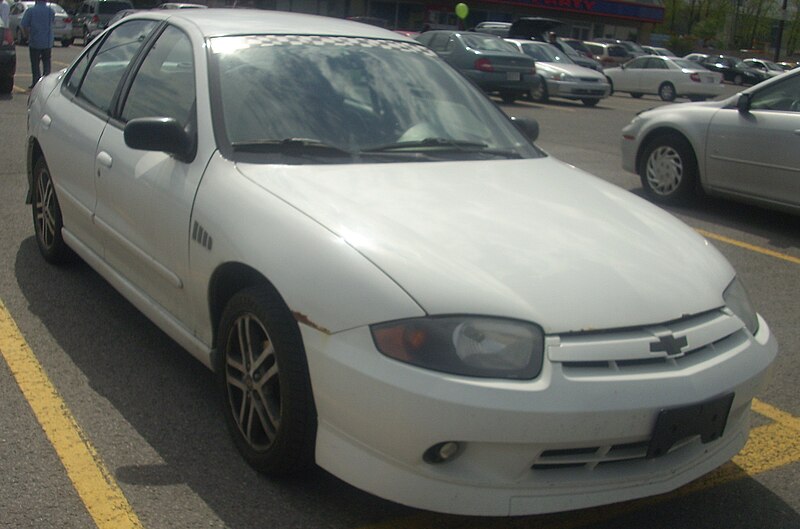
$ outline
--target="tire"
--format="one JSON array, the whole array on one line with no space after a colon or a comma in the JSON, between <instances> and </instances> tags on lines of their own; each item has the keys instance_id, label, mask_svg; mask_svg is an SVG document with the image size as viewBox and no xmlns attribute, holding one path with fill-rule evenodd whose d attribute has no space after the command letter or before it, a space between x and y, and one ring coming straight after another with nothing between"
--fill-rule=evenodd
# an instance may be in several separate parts
<instances>
[{"instance_id":1,"label":"tire","mask_svg":"<svg viewBox=\"0 0 800 529\"><path fill-rule=\"evenodd\" d=\"M549 99L549 95L547 86L546 81L543 76L539 76L539 82L536 88L531 90L531 99L536 102L541 103L546 103Z\"/></svg>"},{"instance_id":2,"label":"tire","mask_svg":"<svg viewBox=\"0 0 800 529\"><path fill-rule=\"evenodd\" d=\"M642 98L643 94L641 93L632 92L630 93L631 97L632 97L637 99Z\"/></svg>"},{"instance_id":3,"label":"tire","mask_svg":"<svg viewBox=\"0 0 800 529\"><path fill-rule=\"evenodd\" d=\"M63 39L61 42L61 46L64 47L68 47L73 44L74 40L75 39L70 38L68 39Z\"/></svg>"},{"instance_id":4,"label":"tire","mask_svg":"<svg viewBox=\"0 0 800 529\"><path fill-rule=\"evenodd\" d=\"M733 83L740 86L744 84L744 79L742 75L740 74L736 74L733 79Z\"/></svg>"},{"instance_id":5,"label":"tire","mask_svg":"<svg viewBox=\"0 0 800 529\"><path fill-rule=\"evenodd\" d=\"M512 92L501 92L500 96L504 104L513 104L516 100L518 95Z\"/></svg>"},{"instance_id":6,"label":"tire","mask_svg":"<svg viewBox=\"0 0 800 529\"><path fill-rule=\"evenodd\" d=\"M71 259L72 253L65 243L62 235L63 221L59 204L48 166L44 158L39 158L34 167L32 183L32 210L35 238L41 254L46 261L55 264L61 264Z\"/></svg>"},{"instance_id":7,"label":"tire","mask_svg":"<svg viewBox=\"0 0 800 529\"><path fill-rule=\"evenodd\" d=\"M698 188L698 173L696 157L690 144L684 137L674 133L666 133L655 137L647 143L642 152L639 164L639 173L643 187L649 197L655 201L665 204L679 204L688 202L695 194Z\"/></svg>"},{"instance_id":8,"label":"tire","mask_svg":"<svg viewBox=\"0 0 800 529\"><path fill-rule=\"evenodd\" d=\"M614 93L614 86L612 81L610 78L606 77L606 79L609 85L609 96L613 95Z\"/></svg>"},{"instance_id":9,"label":"tire","mask_svg":"<svg viewBox=\"0 0 800 529\"><path fill-rule=\"evenodd\" d=\"M0 94L4 95L9 94L13 91L14 81L14 76L7 76L5 77L0 77Z\"/></svg>"},{"instance_id":10,"label":"tire","mask_svg":"<svg viewBox=\"0 0 800 529\"><path fill-rule=\"evenodd\" d=\"M675 100L676 96L676 92L675 88L673 84L668 82L663 82L660 86L658 90L658 94L662 101L671 102Z\"/></svg>"},{"instance_id":11,"label":"tire","mask_svg":"<svg viewBox=\"0 0 800 529\"><path fill-rule=\"evenodd\" d=\"M581 99L582 103L586 106L588 107L592 107L596 106L599 102L600 100L596 98L583 98L585 99Z\"/></svg>"},{"instance_id":12,"label":"tire","mask_svg":"<svg viewBox=\"0 0 800 529\"><path fill-rule=\"evenodd\" d=\"M216 376L220 387L227 426L237 448L248 463L259 472L275 476L293 474L313 466L317 421L304 347L296 322L277 294L263 286L248 287L234 295L225 307L217 334L217 355Z\"/></svg>"}]
</instances>

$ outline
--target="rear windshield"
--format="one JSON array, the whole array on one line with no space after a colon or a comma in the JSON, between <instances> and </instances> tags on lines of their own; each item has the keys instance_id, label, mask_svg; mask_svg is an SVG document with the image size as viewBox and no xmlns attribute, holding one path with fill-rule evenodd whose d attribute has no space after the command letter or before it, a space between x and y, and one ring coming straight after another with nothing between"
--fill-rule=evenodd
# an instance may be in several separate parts
<instances>
[{"instance_id":1,"label":"rear windshield","mask_svg":"<svg viewBox=\"0 0 800 529\"><path fill-rule=\"evenodd\" d=\"M132 9L133 7L130 2L122 1L106 1L98 3L98 13L103 14L113 14L121 10L126 9Z\"/></svg>"},{"instance_id":2,"label":"rear windshield","mask_svg":"<svg viewBox=\"0 0 800 529\"><path fill-rule=\"evenodd\" d=\"M478 35L472 34L474 35L462 35L465 45L472 49L482 51L497 51L515 53L519 53L515 46L505 41L501 38Z\"/></svg>"}]
</instances>

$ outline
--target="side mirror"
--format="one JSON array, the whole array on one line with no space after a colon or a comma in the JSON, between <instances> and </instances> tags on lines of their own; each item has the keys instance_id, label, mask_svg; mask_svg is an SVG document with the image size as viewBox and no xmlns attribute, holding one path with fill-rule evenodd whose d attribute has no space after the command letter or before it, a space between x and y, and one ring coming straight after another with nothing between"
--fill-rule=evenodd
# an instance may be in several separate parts
<instances>
[{"instance_id":1,"label":"side mirror","mask_svg":"<svg viewBox=\"0 0 800 529\"><path fill-rule=\"evenodd\" d=\"M194 142L186 131L174 118L160 117L135 118L128 122L124 129L124 139L127 146L136 149L150 151L165 152L184 162L189 162L194 158L195 150Z\"/></svg>"},{"instance_id":2,"label":"side mirror","mask_svg":"<svg viewBox=\"0 0 800 529\"><path fill-rule=\"evenodd\" d=\"M739 94L736 104L737 109L741 114L745 114L749 113L751 105L751 94L746 94L742 93L744 94Z\"/></svg>"},{"instance_id":3,"label":"side mirror","mask_svg":"<svg viewBox=\"0 0 800 529\"><path fill-rule=\"evenodd\" d=\"M511 117L512 122L532 143L538 138L539 132L539 126L537 121L531 118Z\"/></svg>"}]
</instances>

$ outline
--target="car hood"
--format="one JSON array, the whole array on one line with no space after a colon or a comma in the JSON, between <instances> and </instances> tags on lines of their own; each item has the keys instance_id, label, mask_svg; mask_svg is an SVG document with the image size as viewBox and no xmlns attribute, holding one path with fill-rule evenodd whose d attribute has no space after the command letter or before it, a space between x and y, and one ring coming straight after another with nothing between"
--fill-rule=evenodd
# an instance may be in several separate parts
<instances>
[{"instance_id":1,"label":"car hood","mask_svg":"<svg viewBox=\"0 0 800 529\"><path fill-rule=\"evenodd\" d=\"M619 188L549 157L535 160L325 165L270 165L236 164L242 174L334 233L388 275L429 314L483 314L535 321L550 333L624 327L663 322L722 306L722 292L735 274L729 264L708 242L666 212Z\"/></svg>"}]
</instances>

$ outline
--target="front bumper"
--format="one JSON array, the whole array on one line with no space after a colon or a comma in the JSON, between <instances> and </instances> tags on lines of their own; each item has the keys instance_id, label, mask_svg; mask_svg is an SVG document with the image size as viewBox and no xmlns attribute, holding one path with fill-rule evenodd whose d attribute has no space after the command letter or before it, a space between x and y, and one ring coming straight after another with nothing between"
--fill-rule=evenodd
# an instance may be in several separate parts
<instances>
[{"instance_id":1,"label":"front bumper","mask_svg":"<svg viewBox=\"0 0 800 529\"><path fill-rule=\"evenodd\" d=\"M576 82L560 81L549 79L547 81L548 92L550 96L569 99L604 98L608 97L610 90L609 85L604 83Z\"/></svg>"},{"instance_id":2,"label":"front bumper","mask_svg":"<svg viewBox=\"0 0 800 529\"><path fill-rule=\"evenodd\" d=\"M602 369L590 362L564 362L563 342L557 337L548 338L544 372L535 380L525 382L467 378L432 372L393 361L375 351L368 328L361 328L330 336L302 327L319 419L316 455L318 464L343 480L376 495L414 507L456 514L497 516L531 514L576 509L668 492L720 466L739 451L747 439L750 402L765 384L778 347L766 323L762 320L756 338L741 330L725 340L725 350L693 355L691 361L653 370L636 364L622 369ZM649 460L644 456L660 410L700 403L731 392L735 394L723 437L703 445L698 436L678 442L667 455ZM426 463L422 454L433 445L448 441L458 441L461 453L449 463Z\"/></svg>"}]
</instances>

